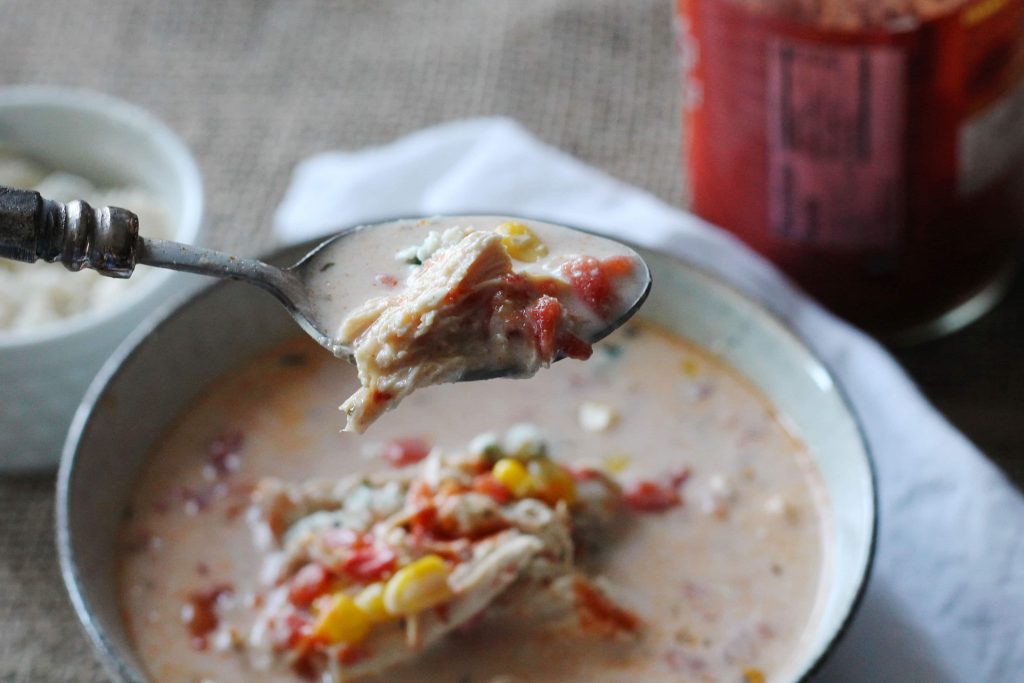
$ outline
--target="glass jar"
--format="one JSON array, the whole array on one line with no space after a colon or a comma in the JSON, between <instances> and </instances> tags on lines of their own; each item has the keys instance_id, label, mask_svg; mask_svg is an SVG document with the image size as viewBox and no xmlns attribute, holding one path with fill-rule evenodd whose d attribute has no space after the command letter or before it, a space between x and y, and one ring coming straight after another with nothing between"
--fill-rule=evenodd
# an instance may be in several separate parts
<instances>
[{"instance_id":1,"label":"glass jar","mask_svg":"<svg viewBox=\"0 0 1024 683\"><path fill-rule=\"evenodd\" d=\"M981 314L996 301L1016 262L1024 210L1024 0L677 0L678 35L684 79L685 165L693 211L738 235L837 313L885 338L911 340L954 329Z\"/></svg>"}]
</instances>

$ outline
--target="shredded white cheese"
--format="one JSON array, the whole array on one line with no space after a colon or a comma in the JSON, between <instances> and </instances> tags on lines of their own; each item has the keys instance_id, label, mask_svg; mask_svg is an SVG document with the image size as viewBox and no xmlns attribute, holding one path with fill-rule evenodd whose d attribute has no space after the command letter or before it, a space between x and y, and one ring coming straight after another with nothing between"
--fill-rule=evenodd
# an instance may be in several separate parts
<instances>
[{"instance_id":1,"label":"shredded white cheese","mask_svg":"<svg viewBox=\"0 0 1024 683\"><path fill-rule=\"evenodd\" d=\"M585 401L579 406L578 420L582 429L589 432L606 432L614 426L618 419L618 412L610 405L594 401Z\"/></svg>"},{"instance_id":2,"label":"shredded white cheese","mask_svg":"<svg viewBox=\"0 0 1024 683\"><path fill-rule=\"evenodd\" d=\"M396 259L408 263L423 263L438 251L456 244L468 234L470 228L456 227L451 227L442 232L430 230L421 245L413 245L396 252Z\"/></svg>"},{"instance_id":3,"label":"shredded white cheese","mask_svg":"<svg viewBox=\"0 0 1024 683\"><path fill-rule=\"evenodd\" d=\"M547 450L546 442L543 433L536 425L528 423L518 423L509 428L505 435L503 451L507 454L519 458L529 458L544 455Z\"/></svg>"}]
</instances>

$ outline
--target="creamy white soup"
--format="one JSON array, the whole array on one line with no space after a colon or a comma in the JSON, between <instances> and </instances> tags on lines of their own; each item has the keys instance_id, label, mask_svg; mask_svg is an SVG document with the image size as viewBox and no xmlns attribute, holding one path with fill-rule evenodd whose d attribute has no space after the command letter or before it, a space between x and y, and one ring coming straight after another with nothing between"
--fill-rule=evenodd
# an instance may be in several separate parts
<instances>
[{"instance_id":1,"label":"creamy white soup","mask_svg":"<svg viewBox=\"0 0 1024 683\"><path fill-rule=\"evenodd\" d=\"M818 474L803 446L788 434L775 411L753 388L714 358L651 323L640 320L597 345L587 363L565 359L530 380L497 380L431 387L413 394L367 437L338 432L336 397L358 386L355 369L334 359L305 337L288 343L220 381L177 421L152 455L124 520L119 554L122 612L138 654L152 680L193 682L337 680L474 683L525 681L785 681L810 640L824 583L828 508ZM566 529L550 537L572 549L549 581L527 581L551 566L517 564L507 594L480 594L473 619L464 618L450 591L432 602L430 620L417 621L399 609L356 634L328 629L325 614L345 602L342 587L362 606L358 591L335 583L324 598L295 601L307 627L349 641L297 658L287 644L259 637L279 595L293 595L298 569L282 571L281 555L290 552L287 524L273 523L273 495L301 506L305 490L355 475L420 478L433 460L456 458L490 440L502 445L498 455L484 463L471 462L473 481L507 482L508 492L494 496L505 519L521 507L551 511ZM544 466L570 473L572 493L519 490L496 464L525 440L543 442ZM585 487L597 477L610 483L605 492L620 504L612 520L587 518ZM459 562L433 549L426 569L457 573ZM403 569L393 560L365 581L385 585ZM567 576L577 586L564 606L551 586ZM535 529L507 520L494 531L528 537ZM320 502L315 509L336 515L338 502ZM587 609L580 596L596 596L602 609ZM406 652L411 628L419 638L414 652ZM595 629L595 615L614 625ZM308 547L295 567L307 567Z\"/></svg>"}]
</instances>

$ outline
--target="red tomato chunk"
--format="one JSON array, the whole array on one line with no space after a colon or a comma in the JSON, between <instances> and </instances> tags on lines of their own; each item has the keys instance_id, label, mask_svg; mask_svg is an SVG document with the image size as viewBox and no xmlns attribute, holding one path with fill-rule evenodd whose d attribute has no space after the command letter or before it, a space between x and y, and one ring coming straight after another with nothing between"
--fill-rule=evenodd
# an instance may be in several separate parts
<instances>
[{"instance_id":1,"label":"red tomato chunk","mask_svg":"<svg viewBox=\"0 0 1024 683\"><path fill-rule=\"evenodd\" d=\"M559 341L559 345L560 351L565 357L582 360L588 359L592 354L592 346L576 336L566 334Z\"/></svg>"},{"instance_id":2,"label":"red tomato chunk","mask_svg":"<svg viewBox=\"0 0 1024 683\"><path fill-rule=\"evenodd\" d=\"M312 634L312 621L310 617L304 614L296 612L292 612L274 624L272 631L273 643L276 649L282 650L287 649L296 649L309 646Z\"/></svg>"},{"instance_id":3,"label":"red tomato chunk","mask_svg":"<svg viewBox=\"0 0 1024 683\"><path fill-rule=\"evenodd\" d=\"M558 300L549 296L543 296L538 299L527 309L526 313L540 356L548 361L553 360L557 351L557 333L562 314L562 307Z\"/></svg>"},{"instance_id":4,"label":"red tomato chunk","mask_svg":"<svg viewBox=\"0 0 1024 683\"><path fill-rule=\"evenodd\" d=\"M612 280L631 274L633 267L633 260L628 257L612 257L601 261L593 257L585 256L573 259L562 266L563 272L569 280L576 294L590 309L606 318L615 302L615 293Z\"/></svg>"},{"instance_id":5,"label":"red tomato chunk","mask_svg":"<svg viewBox=\"0 0 1024 683\"><path fill-rule=\"evenodd\" d=\"M676 487L650 481L639 481L626 488L624 495L626 503L634 510L640 512L661 512L682 504L682 499Z\"/></svg>"},{"instance_id":6,"label":"red tomato chunk","mask_svg":"<svg viewBox=\"0 0 1024 683\"><path fill-rule=\"evenodd\" d=\"M379 456L395 468L405 467L419 462L426 458L430 451L430 445L422 439L412 438L394 439L384 445Z\"/></svg>"},{"instance_id":7,"label":"red tomato chunk","mask_svg":"<svg viewBox=\"0 0 1024 683\"><path fill-rule=\"evenodd\" d=\"M371 653L367 649L355 646L345 645L338 649L336 657L339 664L351 666L369 657Z\"/></svg>"},{"instance_id":8,"label":"red tomato chunk","mask_svg":"<svg viewBox=\"0 0 1024 683\"><path fill-rule=\"evenodd\" d=\"M219 618L216 611L217 602L224 595L230 594L233 590L230 585L222 584L203 591L197 591L190 594L187 602L182 611L182 617L189 630L192 645L195 649L204 650L207 646L207 637L219 626Z\"/></svg>"},{"instance_id":9,"label":"red tomato chunk","mask_svg":"<svg viewBox=\"0 0 1024 683\"><path fill-rule=\"evenodd\" d=\"M310 563L301 568L290 580L288 597L291 603L300 607L305 607L309 605L317 598L327 592L331 582L331 576L323 566L315 563Z\"/></svg>"},{"instance_id":10,"label":"red tomato chunk","mask_svg":"<svg viewBox=\"0 0 1024 683\"><path fill-rule=\"evenodd\" d=\"M500 504L504 504L512 501L512 495L506 486L498 481L489 472L475 477L473 483L473 490L479 493L485 494Z\"/></svg>"},{"instance_id":11,"label":"red tomato chunk","mask_svg":"<svg viewBox=\"0 0 1024 683\"><path fill-rule=\"evenodd\" d=\"M584 627L592 627L597 626L606 631L613 633L617 631L632 632L636 631L639 625L639 618L632 613L620 607L604 595L594 589L585 581L577 580L573 582L573 591Z\"/></svg>"},{"instance_id":12,"label":"red tomato chunk","mask_svg":"<svg viewBox=\"0 0 1024 683\"><path fill-rule=\"evenodd\" d=\"M392 574L397 566L397 557L393 551L385 547L367 546L355 550L351 556L344 562L342 570L353 579L360 582L369 583L380 580Z\"/></svg>"},{"instance_id":13,"label":"red tomato chunk","mask_svg":"<svg viewBox=\"0 0 1024 683\"><path fill-rule=\"evenodd\" d=\"M635 266L634 259L628 256L617 256L604 259L601 263L604 272L609 276L614 278L627 276L632 274Z\"/></svg>"}]
</instances>

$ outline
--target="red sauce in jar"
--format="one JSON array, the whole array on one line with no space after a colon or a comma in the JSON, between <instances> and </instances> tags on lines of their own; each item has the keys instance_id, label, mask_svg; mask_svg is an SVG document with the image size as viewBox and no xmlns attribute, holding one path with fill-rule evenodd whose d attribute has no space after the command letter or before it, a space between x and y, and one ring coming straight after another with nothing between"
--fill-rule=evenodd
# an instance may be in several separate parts
<instances>
[{"instance_id":1,"label":"red sauce in jar","mask_svg":"<svg viewBox=\"0 0 1024 683\"><path fill-rule=\"evenodd\" d=\"M1024 207L1024 43L1024 0L941 0L922 7L930 14L913 14L913 7L883 2L786 3L781 1L677 0L680 40L687 85L688 148L685 157L695 212L740 236L833 310L872 331L891 335L929 324L982 291L1011 267L1016 253Z\"/></svg>"}]
</instances>

